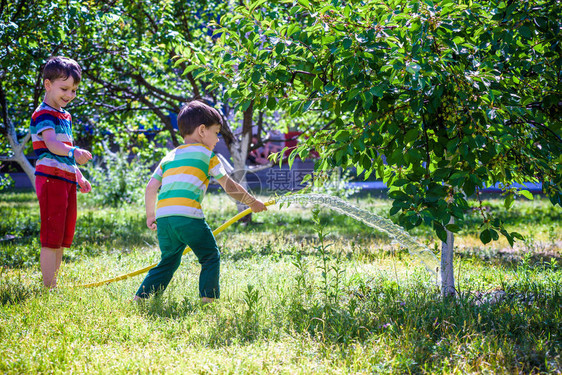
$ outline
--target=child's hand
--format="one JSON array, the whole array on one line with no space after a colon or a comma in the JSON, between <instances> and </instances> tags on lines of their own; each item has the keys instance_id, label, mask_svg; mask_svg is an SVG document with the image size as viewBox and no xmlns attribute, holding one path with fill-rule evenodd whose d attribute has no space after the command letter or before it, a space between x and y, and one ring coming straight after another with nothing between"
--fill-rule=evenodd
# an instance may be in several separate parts
<instances>
[{"instance_id":1,"label":"child's hand","mask_svg":"<svg viewBox=\"0 0 562 375\"><path fill-rule=\"evenodd\" d=\"M78 182L80 188L80 192L83 193L88 193L90 192L92 188L90 183L87 179L83 178L79 178L77 182Z\"/></svg>"},{"instance_id":2,"label":"child's hand","mask_svg":"<svg viewBox=\"0 0 562 375\"><path fill-rule=\"evenodd\" d=\"M74 151L74 155L76 162L80 165L82 165L92 159L92 156L90 152L86 150L78 148L77 147Z\"/></svg>"},{"instance_id":3,"label":"child's hand","mask_svg":"<svg viewBox=\"0 0 562 375\"><path fill-rule=\"evenodd\" d=\"M252 209L252 211L257 213L258 212L266 211L267 209L267 208L263 202L257 199L255 201L248 205Z\"/></svg>"},{"instance_id":4,"label":"child's hand","mask_svg":"<svg viewBox=\"0 0 562 375\"><path fill-rule=\"evenodd\" d=\"M147 222L146 220L147 226L148 228L154 231L155 229L156 231L157 227L156 220L154 216L147 216Z\"/></svg>"}]
</instances>

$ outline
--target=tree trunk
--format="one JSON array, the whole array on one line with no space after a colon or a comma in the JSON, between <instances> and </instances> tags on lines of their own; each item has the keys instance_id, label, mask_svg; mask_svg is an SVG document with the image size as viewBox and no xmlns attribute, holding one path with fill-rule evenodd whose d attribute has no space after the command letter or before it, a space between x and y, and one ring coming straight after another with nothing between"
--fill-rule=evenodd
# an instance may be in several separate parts
<instances>
[{"instance_id":1,"label":"tree trunk","mask_svg":"<svg viewBox=\"0 0 562 375\"><path fill-rule=\"evenodd\" d=\"M237 182L247 190L246 169L246 162L248 154L248 141L251 137L251 133L243 133L240 142L235 141L231 145L230 150L233 162L234 169L231 174L232 179ZM246 205L240 202L236 202L237 206L238 212L241 212L248 208ZM245 217L246 222L251 222L251 214Z\"/></svg>"},{"instance_id":2,"label":"tree trunk","mask_svg":"<svg viewBox=\"0 0 562 375\"><path fill-rule=\"evenodd\" d=\"M0 115L5 128L1 129L3 134L7 137L14 154L11 156L0 156L0 161L14 161L19 164L29 179L35 191L35 169L27 159L23 151L27 142L31 139L31 133L27 133L27 134L20 143L13 123L8 114L8 102L6 99L6 94L4 91L4 86L0 80Z\"/></svg>"},{"instance_id":3,"label":"tree trunk","mask_svg":"<svg viewBox=\"0 0 562 375\"><path fill-rule=\"evenodd\" d=\"M0 161L13 161L17 162L28 177L35 191L35 183L34 168L25 156L24 151L25 146L31 137L30 132L25 136L21 143L18 141L15 128L8 114L6 97L3 88L0 82L0 113L4 127L3 132L6 136L10 144L13 155L11 156L0 156Z\"/></svg>"},{"instance_id":4,"label":"tree trunk","mask_svg":"<svg viewBox=\"0 0 562 375\"><path fill-rule=\"evenodd\" d=\"M454 247L454 235L455 234L446 229L447 237L447 242L442 242L441 263L442 296L447 297L454 296L456 292L455 290L454 271L453 267ZM452 216L449 223L450 224L454 223L454 219Z\"/></svg>"},{"instance_id":5,"label":"tree trunk","mask_svg":"<svg viewBox=\"0 0 562 375\"><path fill-rule=\"evenodd\" d=\"M29 138L29 133L20 144L15 137L15 131L15 129L11 135L8 131L8 139L10 143L14 155L9 157L0 156L0 161L13 161L17 162L22 169L26 174L35 190L35 169L27 159L23 151L25 144Z\"/></svg>"},{"instance_id":6,"label":"tree trunk","mask_svg":"<svg viewBox=\"0 0 562 375\"><path fill-rule=\"evenodd\" d=\"M253 119L252 121L253 113L253 101L248 108L244 112L243 117L242 132L240 142L233 142L230 148L234 169L232 176L233 179L246 189L248 188L246 177L246 163L251 142ZM242 212L249 207L241 202L237 202L237 206L238 212ZM241 221L248 223L252 220L251 214L244 217Z\"/></svg>"}]
</instances>

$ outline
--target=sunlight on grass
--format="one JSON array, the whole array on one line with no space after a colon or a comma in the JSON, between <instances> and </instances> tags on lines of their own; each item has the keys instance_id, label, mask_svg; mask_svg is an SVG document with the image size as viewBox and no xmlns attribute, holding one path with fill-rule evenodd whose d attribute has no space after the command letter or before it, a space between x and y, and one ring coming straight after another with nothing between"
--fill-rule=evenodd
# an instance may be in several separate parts
<instances>
[{"instance_id":1,"label":"sunlight on grass","mask_svg":"<svg viewBox=\"0 0 562 375\"><path fill-rule=\"evenodd\" d=\"M513 211L505 212L492 200L488 204L528 238L511 249L502 240L485 246L478 242L475 228L464 227L456 239L455 275L459 297L452 301L443 301L429 274L404 250L392 244L387 236L326 211L319 211L319 221L327 234L322 248L311 211L294 206L254 215L254 224L247 226L236 224L216 237L222 253L221 276L222 300L202 307L197 296L199 265L192 253L187 254L164 295L138 304L130 301L144 275L93 289L74 288L78 284L111 278L159 261L156 235L145 228L143 208L100 209L81 202L76 244L65 256L58 290L50 292L43 289L37 259L38 209L33 196L12 194L0 204L3 220L0 237L15 236L0 243L3 265L0 269L0 338L3 342L0 363L1 373L302 373L311 374L368 373L475 373L562 372L562 316L561 209L549 206L545 201L517 202ZM204 202L210 225L215 228L236 213L235 207L225 196L210 194ZM367 197L353 202L380 215L386 215L390 202ZM413 231L418 240L435 249L440 248L425 227ZM474 217L471 225L478 227L478 217Z\"/></svg>"}]
</instances>

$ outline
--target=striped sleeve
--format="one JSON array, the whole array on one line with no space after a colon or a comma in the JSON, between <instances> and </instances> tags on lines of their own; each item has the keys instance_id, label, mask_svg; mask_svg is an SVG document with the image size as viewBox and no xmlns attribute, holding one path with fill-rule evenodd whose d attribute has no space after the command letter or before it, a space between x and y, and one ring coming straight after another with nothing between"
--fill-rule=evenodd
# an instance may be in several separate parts
<instances>
[{"instance_id":1,"label":"striped sleeve","mask_svg":"<svg viewBox=\"0 0 562 375\"><path fill-rule=\"evenodd\" d=\"M209 175L213 177L218 180L219 179L226 175L226 172L223 166L220 161L220 160L215 153L212 153L212 156L209 163Z\"/></svg>"},{"instance_id":2,"label":"striped sleeve","mask_svg":"<svg viewBox=\"0 0 562 375\"><path fill-rule=\"evenodd\" d=\"M159 181L160 182L162 182L163 177L162 162L160 162L160 163L155 170L152 176L152 178Z\"/></svg>"},{"instance_id":3,"label":"striped sleeve","mask_svg":"<svg viewBox=\"0 0 562 375\"><path fill-rule=\"evenodd\" d=\"M36 123L34 131L35 134L40 134L44 131L48 129L52 129L55 130L56 126L54 121L54 117L46 115L43 115L40 122Z\"/></svg>"}]
</instances>

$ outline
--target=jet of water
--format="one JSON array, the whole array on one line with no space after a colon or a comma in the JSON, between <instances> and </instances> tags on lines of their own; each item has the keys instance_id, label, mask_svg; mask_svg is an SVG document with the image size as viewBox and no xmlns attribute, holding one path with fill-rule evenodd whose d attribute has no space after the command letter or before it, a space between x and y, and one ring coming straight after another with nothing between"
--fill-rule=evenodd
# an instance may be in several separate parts
<instances>
[{"instance_id":1,"label":"jet of water","mask_svg":"<svg viewBox=\"0 0 562 375\"><path fill-rule=\"evenodd\" d=\"M430 249L420 244L401 227L395 224L390 220L374 214L368 211L355 206L337 197L320 194L295 194L293 195L287 195L276 199L277 203L298 203L304 205L311 204L320 205L345 215L362 222L371 227L384 232L391 236L397 242L408 249L409 253L419 260L434 277L437 285L441 284L440 277L439 266L440 262Z\"/></svg>"}]
</instances>

